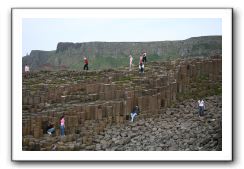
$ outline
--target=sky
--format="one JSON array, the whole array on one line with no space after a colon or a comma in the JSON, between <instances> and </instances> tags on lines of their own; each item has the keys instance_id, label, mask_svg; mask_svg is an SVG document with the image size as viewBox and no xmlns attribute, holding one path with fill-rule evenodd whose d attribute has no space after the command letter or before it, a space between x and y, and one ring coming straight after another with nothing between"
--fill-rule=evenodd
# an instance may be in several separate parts
<instances>
[{"instance_id":1,"label":"sky","mask_svg":"<svg viewBox=\"0 0 244 169\"><path fill-rule=\"evenodd\" d=\"M193 37L215 35L222 35L222 20L219 18L186 18L158 19L110 19L112 18L104 19L81 19L39 18L29 19L25 18L22 23L22 56L30 54L31 50L44 50L46 51L55 50L58 42L90 42L94 41L113 42L130 42L153 41L178 40L184 40Z\"/></svg>"}]
</instances>

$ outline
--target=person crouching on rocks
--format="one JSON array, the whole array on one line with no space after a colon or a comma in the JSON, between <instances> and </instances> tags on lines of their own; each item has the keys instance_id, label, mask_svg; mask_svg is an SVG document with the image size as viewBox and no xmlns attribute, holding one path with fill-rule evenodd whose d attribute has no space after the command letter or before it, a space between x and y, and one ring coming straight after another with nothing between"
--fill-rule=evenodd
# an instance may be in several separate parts
<instances>
[{"instance_id":1,"label":"person crouching on rocks","mask_svg":"<svg viewBox=\"0 0 244 169\"><path fill-rule=\"evenodd\" d=\"M204 115L205 104L203 100L204 99L202 99L198 100L199 116L199 117Z\"/></svg>"},{"instance_id":2,"label":"person crouching on rocks","mask_svg":"<svg viewBox=\"0 0 244 169\"><path fill-rule=\"evenodd\" d=\"M51 136L55 131L54 124L53 123L49 123L48 127L47 128L47 133Z\"/></svg>"},{"instance_id":3,"label":"person crouching on rocks","mask_svg":"<svg viewBox=\"0 0 244 169\"><path fill-rule=\"evenodd\" d=\"M65 123L64 114L60 119L60 128L61 136L65 136Z\"/></svg>"},{"instance_id":4,"label":"person crouching on rocks","mask_svg":"<svg viewBox=\"0 0 244 169\"><path fill-rule=\"evenodd\" d=\"M135 106L132 111L131 114L131 122L133 122L135 117L135 116L139 115L140 110L138 106Z\"/></svg>"}]
</instances>

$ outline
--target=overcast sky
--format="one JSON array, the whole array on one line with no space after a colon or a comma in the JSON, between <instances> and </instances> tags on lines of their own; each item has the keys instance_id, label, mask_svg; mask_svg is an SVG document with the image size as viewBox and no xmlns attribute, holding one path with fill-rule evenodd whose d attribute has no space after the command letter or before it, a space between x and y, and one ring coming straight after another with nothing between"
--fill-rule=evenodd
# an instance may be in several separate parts
<instances>
[{"instance_id":1,"label":"overcast sky","mask_svg":"<svg viewBox=\"0 0 244 169\"><path fill-rule=\"evenodd\" d=\"M118 42L156 41L173 40L183 40L192 37L212 35L222 35L221 19L213 18L175 19L94 19L90 20L86 19L33 19L23 19L22 26L22 57L33 50L55 50L58 42L88 42L95 41Z\"/></svg>"}]
</instances>

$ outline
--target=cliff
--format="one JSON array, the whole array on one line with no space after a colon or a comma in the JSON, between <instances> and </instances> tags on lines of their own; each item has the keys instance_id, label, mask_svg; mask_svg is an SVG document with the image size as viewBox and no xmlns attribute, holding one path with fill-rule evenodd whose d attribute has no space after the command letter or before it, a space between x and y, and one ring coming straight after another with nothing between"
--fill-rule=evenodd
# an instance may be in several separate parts
<instances>
[{"instance_id":1,"label":"cliff","mask_svg":"<svg viewBox=\"0 0 244 169\"><path fill-rule=\"evenodd\" d=\"M113 68L128 65L128 56L131 54L134 58L134 64L137 64L140 55L143 51L147 52L148 60L153 61L161 60L162 61L170 59L192 57L205 57L217 54L221 55L222 45L222 36L203 36L201 37L195 37L184 40L176 41L167 41L145 42L88 42L82 43L62 42L58 43L55 51L40 51L36 50L31 52L30 55L23 57L23 67L25 64L29 64L32 70L49 70L72 69L77 70L82 69L83 65L83 56L87 56L89 60L89 69L96 69Z\"/></svg>"}]
</instances>

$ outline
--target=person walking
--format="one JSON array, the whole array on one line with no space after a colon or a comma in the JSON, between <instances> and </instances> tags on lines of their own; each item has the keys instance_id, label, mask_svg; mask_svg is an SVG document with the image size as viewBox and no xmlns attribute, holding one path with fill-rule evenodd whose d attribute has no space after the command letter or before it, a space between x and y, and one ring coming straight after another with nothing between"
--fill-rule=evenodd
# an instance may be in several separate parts
<instances>
[{"instance_id":1,"label":"person walking","mask_svg":"<svg viewBox=\"0 0 244 169\"><path fill-rule=\"evenodd\" d=\"M203 100L204 99L202 99L198 100L199 116L199 117L204 115L205 104Z\"/></svg>"},{"instance_id":2,"label":"person walking","mask_svg":"<svg viewBox=\"0 0 244 169\"><path fill-rule=\"evenodd\" d=\"M65 136L65 121L64 116L65 115L61 116L60 121L60 128L61 136Z\"/></svg>"},{"instance_id":3,"label":"person walking","mask_svg":"<svg viewBox=\"0 0 244 169\"><path fill-rule=\"evenodd\" d=\"M143 56L141 54L139 61L139 70L141 74L144 73L144 69Z\"/></svg>"},{"instance_id":4,"label":"person walking","mask_svg":"<svg viewBox=\"0 0 244 169\"><path fill-rule=\"evenodd\" d=\"M141 55L140 54L139 61L140 64L143 63L143 56Z\"/></svg>"},{"instance_id":5,"label":"person walking","mask_svg":"<svg viewBox=\"0 0 244 169\"><path fill-rule=\"evenodd\" d=\"M144 72L144 64L142 63L140 64L139 65L139 69L141 74L145 73Z\"/></svg>"},{"instance_id":6,"label":"person walking","mask_svg":"<svg viewBox=\"0 0 244 169\"><path fill-rule=\"evenodd\" d=\"M131 54L129 57L130 58L129 71L131 71L132 70L132 66L133 58Z\"/></svg>"},{"instance_id":7,"label":"person walking","mask_svg":"<svg viewBox=\"0 0 244 169\"><path fill-rule=\"evenodd\" d=\"M24 68L25 74L24 73L25 77L28 77L30 72L30 67L26 64Z\"/></svg>"},{"instance_id":8,"label":"person walking","mask_svg":"<svg viewBox=\"0 0 244 169\"><path fill-rule=\"evenodd\" d=\"M83 70L88 70L88 60L85 56L84 58L84 65Z\"/></svg>"},{"instance_id":9,"label":"person walking","mask_svg":"<svg viewBox=\"0 0 244 169\"><path fill-rule=\"evenodd\" d=\"M143 63L147 62L146 54L147 56L146 52L143 53L143 57L142 61Z\"/></svg>"}]
</instances>

